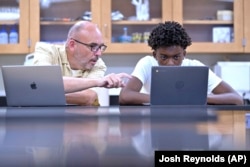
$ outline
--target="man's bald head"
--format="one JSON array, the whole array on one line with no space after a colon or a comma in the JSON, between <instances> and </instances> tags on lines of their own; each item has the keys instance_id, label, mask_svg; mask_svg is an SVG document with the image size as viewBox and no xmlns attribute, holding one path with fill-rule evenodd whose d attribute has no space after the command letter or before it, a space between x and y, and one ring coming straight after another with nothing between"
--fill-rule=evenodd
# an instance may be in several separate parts
<instances>
[{"instance_id":1,"label":"man's bald head","mask_svg":"<svg viewBox=\"0 0 250 167\"><path fill-rule=\"evenodd\" d=\"M68 39L71 38L75 38L80 35L88 34L94 31L99 31L99 30L96 24L93 23L88 21L80 21L76 23L70 28L70 29L68 33Z\"/></svg>"}]
</instances>

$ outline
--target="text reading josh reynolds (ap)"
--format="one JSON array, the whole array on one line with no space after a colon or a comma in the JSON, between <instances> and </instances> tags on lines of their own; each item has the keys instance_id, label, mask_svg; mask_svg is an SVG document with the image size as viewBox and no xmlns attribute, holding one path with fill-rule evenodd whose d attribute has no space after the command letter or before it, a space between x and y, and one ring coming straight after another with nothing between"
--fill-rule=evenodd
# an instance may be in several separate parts
<instances>
[{"instance_id":1,"label":"text reading josh reynolds (ap)","mask_svg":"<svg viewBox=\"0 0 250 167\"><path fill-rule=\"evenodd\" d=\"M244 165L245 166L249 166L250 164L250 155L250 151L155 151L155 167L171 165L179 165L183 163L189 165L187 164L200 165L211 164L220 166L223 165L229 165L240 166Z\"/></svg>"}]
</instances>

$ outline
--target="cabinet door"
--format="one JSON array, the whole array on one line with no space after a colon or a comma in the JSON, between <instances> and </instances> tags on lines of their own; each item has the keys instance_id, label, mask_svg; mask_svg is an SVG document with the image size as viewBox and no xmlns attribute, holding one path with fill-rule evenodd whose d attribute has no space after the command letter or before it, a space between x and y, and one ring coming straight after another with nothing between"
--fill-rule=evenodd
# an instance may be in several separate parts
<instances>
[{"instance_id":1,"label":"cabinet door","mask_svg":"<svg viewBox=\"0 0 250 167\"><path fill-rule=\"evenodd\" d=\"M69 28L75 23L80 20L88 20L94 22L100 26L100 14L101 16L100 9L100 0L55 0L47 1L31 0L30 5L32 6L31 11L31 20L33 20L31 23L31 29L30 31L32 39L31 50L34 51L35 46L36 42L40 41L44 42L62 44L65 42Z\"/></svg>"},{"instance_id":2,"label":"cabinet door","mask_svg":"<svg viewBox=\"0 0 250 167\"><path fill-rule=\"evenodd\" d=\"M243 44L244 42L245 47L244 51L247 53L250 53L250 47L249 43L250 39L250 19L248 17L250 14L250 1L248 0L244 0L244 32L245 36L244 40Z\"/></svg>"},{"instance_id":3,"label":"cabinet door","mask_svg":"<svg viewBox=\"0 0 250 167\"><path fill-rule=\"evenodd\" d=\"M173 2L174 20L182 23L184 27L192 38L193 44L188 49L189 52L196 53L222 53L243 52L243 47L242 43L243 37L243 0L174 0Z\"/></svg>"},{"instance_id":4,"label":"cabinet door","mask_svg":"<svg viewBox=\"0 0 250 167\"><path fill-rule=\"evenodd\" d=\"M0 54L17 54L28 53L29 51L29 0L1 0L0 7Z\"/></svg>"},{"instance_id":5,"label":"cabinet door","mask_svg":"<svg viewBox=\"0 0 250 167\"><path fill-rule=\"evenodd\" d=\"M102 13L101 15L102 19L101 24L101 28L106 43L108 47L105 53L110 53L114 54L119 53L145 53L149 54L153 51L147 46L147 40L149 33L154 26L160 22L172 19L172 0L142 0L143 4L139 4L140 0L102 0L101 3L102 9ZM131 3L134 2L134 4Z\"/></svg>"}]
</instances>

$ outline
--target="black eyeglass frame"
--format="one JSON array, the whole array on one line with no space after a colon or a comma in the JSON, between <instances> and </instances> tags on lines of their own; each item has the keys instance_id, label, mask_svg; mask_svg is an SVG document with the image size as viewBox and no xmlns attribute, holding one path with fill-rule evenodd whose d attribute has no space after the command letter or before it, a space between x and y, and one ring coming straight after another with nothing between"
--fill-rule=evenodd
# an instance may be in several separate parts
<instances>
[{"instance_id":1,"label":"black eyeglass frame","mask_svg":"<svg viewBox=\"0 0 250 167\"><path fill-rule=\"evenodd\" d=\"M90 44L84 43L80 41L73 38L70 38L73 40L78 43L83 45L89 47L92 52L97 52L100 48L101 52L104 52L106 50L107 46L103 44L101 45L94 44Z\"/></svg>"}]
</instances>

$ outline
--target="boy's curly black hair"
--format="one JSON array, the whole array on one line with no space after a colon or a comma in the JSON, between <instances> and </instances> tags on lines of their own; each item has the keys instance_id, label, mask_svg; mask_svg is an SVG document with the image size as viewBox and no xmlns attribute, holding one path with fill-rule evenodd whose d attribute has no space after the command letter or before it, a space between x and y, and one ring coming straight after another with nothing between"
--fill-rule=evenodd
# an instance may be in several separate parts
<instances>
[{"instance_id":1,"label":"boy's curly black hair","mask_svg":"<svg viewBox=\"0 0 250 167\"><path fill-rule=\"evenodd\" d=\"M189 36L185 30L178 22L172 21L167 21L164 23L159 23L151 32L149 37L148 44L151 48L153 50L155 50L161 47L177 46L181 46L184 50L185 49L192 44L191 38Z\"/></svg>"}]
</instances>

